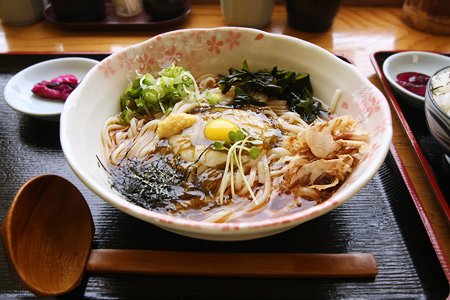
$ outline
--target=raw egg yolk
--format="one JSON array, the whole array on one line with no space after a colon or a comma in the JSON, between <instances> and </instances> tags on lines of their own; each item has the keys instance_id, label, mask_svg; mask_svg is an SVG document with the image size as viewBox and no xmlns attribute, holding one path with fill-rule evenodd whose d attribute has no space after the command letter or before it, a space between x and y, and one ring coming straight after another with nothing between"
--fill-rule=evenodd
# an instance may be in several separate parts
<instances>
[{"instance_id":1,"label":"raw egg yolk","mask_svg":"<svg viewBox=\"0 0 450 300\"><path fill-rule=\"evenodd\" d=\"M216 141L222 141L229 140L228 133L231 131L235 131L239 130L238 126L232 122L228 120L219 118L208 123L205 127L204 131L205 137L211 140Z\"/></svg>"}]
</instances>

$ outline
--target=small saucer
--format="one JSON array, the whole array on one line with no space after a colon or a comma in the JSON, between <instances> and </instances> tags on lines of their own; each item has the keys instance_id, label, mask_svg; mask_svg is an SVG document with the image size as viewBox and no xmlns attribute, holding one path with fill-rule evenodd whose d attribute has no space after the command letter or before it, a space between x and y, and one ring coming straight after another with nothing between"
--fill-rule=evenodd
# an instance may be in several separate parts
<instances>
[{"instance_id":1,"label":"small saucer","mask_svg":"<svg viewBox=\"0 0 450 300\"><path fill-rule=\"evenodd\" d=\"M58 121L64 105L64 101L60 100L47 99L36 95L31 91L34 85L44 80L48 81L61 75L73 74L80 82L87 72L99 62L97 60L77 57L68 57L66 58L61 58L44 61L31 66L19 72L11 78L5 86L4 95L5 100L10 107L19 112L41 119L54 121Z\"/></svg>"},{"instance_id":2,"label":"small saucer","mask_svg":"<svg viewBox=\"0 0 450 300\"><path fill-rule=\"evenodd\" d=\"M396 80L397 75L404 72L415 72L424 74L431 77L435 72L447 66L450 66L450 58L440 54L421 51L407 51L403 52L400 52L390 56L385 61L383 65L383 72L386 78L389 82L400 94L402 99L418 109L424 110L425 97L413 93L404 88L397 83Z\"/></svg>"}]
</instances>

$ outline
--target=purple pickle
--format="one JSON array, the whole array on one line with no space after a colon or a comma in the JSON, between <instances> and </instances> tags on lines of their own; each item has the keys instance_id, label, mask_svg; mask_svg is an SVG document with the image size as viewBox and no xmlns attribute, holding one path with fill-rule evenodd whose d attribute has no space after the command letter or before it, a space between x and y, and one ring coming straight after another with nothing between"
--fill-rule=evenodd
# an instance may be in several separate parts
<instances>
[{"instance_id":1,"label":"purple pickle","mask_svg":"<svg viewBox=\"0 0 450 300\"><path fill-rule=\"evenodd\" d=\"M73 75L62 75L55 78L50 81L43 81L37 84L33 87L32 92L37 95L45 98L52 99L66 100L70 93L77 87L78 83L78 79Z\"/></svg>"},{"instance_id":2,"label":"purple pickle","mask_svg":"<svg viewBox=\"0 0 450 300\"><path fill-rule=\"evenodd\" d=\"M409 91L420 96L424 96L426 91L426 86L428 81L430 77L424 74L413 72L405 72L397 75L397 83Z\"/></svg>"}]
</instances>

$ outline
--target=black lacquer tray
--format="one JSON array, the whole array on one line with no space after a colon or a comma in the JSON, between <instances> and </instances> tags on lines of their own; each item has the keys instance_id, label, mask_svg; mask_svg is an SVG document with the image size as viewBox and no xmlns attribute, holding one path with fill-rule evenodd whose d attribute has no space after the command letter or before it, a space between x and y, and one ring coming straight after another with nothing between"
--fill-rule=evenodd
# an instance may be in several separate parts
<instances>
[{"instance_id":1,"label":"black lacquer tray","mask_svg":"<svg viewBox=\"0 0 450 300\"><path fill-rule=\"evenodd\" d=\"M450 187L449 183L450 175L450 164L448 164L444 156L444 152L432 137L427 126L424 111L413 106L403 99L399 93L394 89L386 79L382 70L384 61L390 56L401 51L380 51L372 54L371 57L372 62L389 96L390 100L406 131L408 137L424 170L430 184L446 216L448 221L450 221ZM439 53L450 57L450 53Z\"/></svg>"},{"instance_id":2,"label":"black lacquer tray","mask_svg":"<svg viewBox=\"0 0 450 300\"><path fill-rule=\"evenodd\" d=\"M26 181L41 174L55 174L65 177L78 187L88 202L94 218L96 233L93 247L101 248L227 252L259 252L336 253L367 252L374 253L380 273L374 279L298 279L228 278L168 276L86 274L81 286L67 295L61 296L62 299L279 299L442 299L449 296L449 267L427 218L393 146L380 170L365 188L343 205L327 214L288 231L271 237L241 242L215 242L192 239L173 234L125 214L98 198L79 181L65 160L59 141L59 123L35 119L11 110L2 98L0 106L0 218L2 222L18 189ZM52 58L71 55L102 59L106 54L80 53L73 54L11 53L0 55L0 90L2 96L5 84L13 74L34 63ZM10 279L3 249L0 249L0 293L9 299L27 299L33 296Z\"/></svg>"}]
</instances>

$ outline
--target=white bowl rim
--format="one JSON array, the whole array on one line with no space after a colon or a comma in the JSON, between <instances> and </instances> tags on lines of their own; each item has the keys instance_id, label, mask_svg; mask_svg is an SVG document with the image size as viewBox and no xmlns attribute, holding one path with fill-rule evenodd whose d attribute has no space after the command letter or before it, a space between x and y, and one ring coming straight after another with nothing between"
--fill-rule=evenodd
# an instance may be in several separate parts
<instances>
[{"instance_id":1,"label":"white bowl rim","mask_svg":"<svg viewBox=\"0 0 450 300\"><path fill-rule=\"evenodd\" d=\"M390 125L383 134L387 137L380 146L384 152L376 158L377 160L372 161L363 179L359 178L358 180L363 180L361 185L353 185L346 188L350 197L332 200L330 199L306 210L291 214L260 221L216 223L202 222L184 219L159 213L143 208L132 203L123 198L117 199L110 199L104 196L102 189L98 187L90 182L86 172L79 168L74 163L71 150L67 148L68 140L66 136L61 135L61 145L64 153L69 164L82 182L101 198L115 207L123 211L127 207L126 213L145 221L153 220L155 225L171 224L171 229L164 227L167 231L172 229L175 231L179 229L187 233L198 234L201 227L201 234L219 234L220 236L231 235L239 229L244 229L251 230L252 235L261 232L267 232L267 227L274 227L278 231L298 225L296 220L302 220L302 223L327 213L348 200L360 191L361 187L368 183L378 171L385 159L390 147L393 131ZM149 41L155 39L160 39L165 36L169 36L175 33L194 30L211 31L237 29L241 31L246 31L256 33L261 33L272 38L276 38L289 39L300 43L306 47L311 47L327 55L335 57L340 62L344 68L350 68L354 70L362 82L374 88L374 92L385 100L385 96L360 72L358 68L338 58L330 52L318 46L307 41L290 36L266 32L258 29L237 27L218 27L214 28L193 28L176 30L163 33L155 36L147 40L124 48L112 54L103 60L117 55L134 47L138 47L144 45ZM386 106L390 116L390 109L387 100L379 105ZM67 125L65 122L61 122L61 132L65 131ZM64 110L60 118L64 119L67 112L68 111ZM90 77L93 71L92 69L86 76L86 79Z\"/></svg>"}]
</instances>

